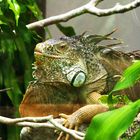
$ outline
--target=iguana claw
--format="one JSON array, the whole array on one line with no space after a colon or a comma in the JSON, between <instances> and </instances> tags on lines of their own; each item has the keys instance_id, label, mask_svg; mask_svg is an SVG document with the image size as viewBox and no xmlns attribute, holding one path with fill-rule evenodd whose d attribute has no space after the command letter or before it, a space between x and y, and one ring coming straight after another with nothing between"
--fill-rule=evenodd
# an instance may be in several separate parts
<instances>
[{"instance_id":1,"label":"iguana claw","mask_svg":"<svg viewBox=\"0 0 140 140\"><path fill-rule=\"evenodd\" d=\"M63 121L63 126L69 129L73 129L77 131L79 127L78 121L77 123L72 123L71 119L72 120L73 119L73 115L59 114L60 117L65 119L64 123ZM62 140L60 139L64 137L64 132L62 132L58 135L60 136L56 139L58 140ZM69 140L70 139L70 135L68 133L67 135L66 133L65 140ZM74 120L73 122L75 122Z\"/></svg>"},{"instance_id":2,"label":"iguana claw","mask_svg":"<svg viewBox=\"0 0 140 140\"><path fill-rule=\"evenodd\" d=\"M64 124L63 122L63 126L69 129L71 129L78 130L78 129L80 125L80 124L88 122L90 122L92 118L93 117L98 114L103 112L108 111L109 108L107 106L100 104L96 104L92 105L87 105L83 107L76 111L72 114L71 115L61 114L59 116L65 119ZM64 132L61 132L59 135L59 136L57 140L62 140L62 139L64 136ZM70 137L68 133L67 135L66 133L65 140L69 140L69 136Z\"/></svg>"}]
</instances>

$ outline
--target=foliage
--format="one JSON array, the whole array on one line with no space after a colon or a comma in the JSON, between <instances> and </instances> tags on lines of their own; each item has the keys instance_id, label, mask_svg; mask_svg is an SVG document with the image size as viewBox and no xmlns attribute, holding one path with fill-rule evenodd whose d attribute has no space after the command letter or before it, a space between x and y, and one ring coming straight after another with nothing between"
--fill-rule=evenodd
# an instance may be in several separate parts
<instances>
[{"instance_id":1,"label":"foliage","mask_svg":"<svg viewBox=\"0 0 140 140\"><path fill-rule=\"evenodd\" d=\"M21 96L28 83L31 79L31 64L33 60L33 49L36 43L37 35L33 33L26 28L26 24L31 20L29 19L34 19L37 15L36 11L40 12L36 4L34 1L29 1L29 0L25 2L20 0L9 0L5 1L1 1L0 4L0 57L0 61L1 65L0 74L0 87L3 88L12 88L7 93L15 107L19 104L20 100L19 96ZM42 17L41 16L39 12L38 18ZM29 9L31 10L29 13ZM24 87L21 86L24 85Z\"/></svg>"},{"instance_id":2,"label":"foliage","mask_svg":"<svg viewBox=\"0 0 140 140\"><path fill-rule=\"evenodd\" d=\"M35 0L28 0L24 1L20 0L1 0L0 3L0 66L1 64L0 71L0 89L5 89L10 88L10 90L7 90L7 94L5 93L0 92L0 107L10 106L18 109L18 107L21 101L24 92L28 84L28 82L32 80L32 71L31 66L34 58L33 57L33 51L35 44L39 42L40 40L36 32L32 32L30 31L26 28L26 24L27 24L35 19L41 19L42 17L41 11L39 9ZM0 132L0 136L4 139L16 140L20 136L16 133L17 129L12 127L7 127L5 131L5 129L1 129ZM12 112L12 116L7 116L10 117L17 116L18 113ZM9 109L7 113L7 114L11 115ZM2 114L0 115L4 115L6 114ZM6 133L7 130L7 135Z\"/></svg>"},{"instance_id":3,"label":"foliage","mask_svg":"<svg viewBox=\"0 0 140 140\"><path fill-rule=\"evenodd\" d=\"M68 27L64 26L62 26L62 25L58 23L58 24L55 25L59 28L59 29L65 36L69 36L70 37L76 35L75 31L74 31L73 27L69 26Z\"/></svg>"},{"instance_id":4,"label":"foliage","mask_svg":"<svg viewBox=\"0 0 140 140\"><path fill-rule=\"evenodd\" d=\"M140 138L140 128L139 130L136 134L132 140L139 140Z\"/></svg>"},{"instance_id":5,"label":"foliage","mask_svg":"<svg viewBox=\"0 0 140 140\"><path fill-rule=\"evenodd\" d=\"M130 67L125 70L121 78L118 83L117 83L112 91L112 93L116 91L118 91L126 88L131 87L140 79L140 60L137 60L137 61L133 63Z\"/></svg>"},{"instance_id":6,"label":"foliage","mask_svg":"<svg viewBox=\"0 0 140 140\"><path fill-rule=\"evenodd\" d=\"M13 12L15 16L16 25L18 26L18 22L20 15L20 7L16 0L11 1L13 0L7 0L7 2L9 5L9 10L10 8Z\"/></svg>"},{"instance_id":7,"label":"foliage","mask_svg":"<svg viewBox=\"0 0 140 140\"><path fill-rule=\"evenodd\" d=\"M88 129L85 140L111 140L109 139L117 140L127 129L133 121L133 120L138 112L138 111L140 107L140 100L139 100L135 102L122 108L111 111L109 111L105 113L100 114L94 117Z\"/></svg>"},{"instance_id":8,"label":"foliage","mask_svg":"<svg viewBox=\"0 0 140 140\"><path fill-rule=\"evenodd\" d=\"M118 109L104 113L101 114L94 117L87 131L85 140L99 140L97 139L103 140L107 140L111 139L116 140L125 132L130 125L134 119L136 115L140 109L140 100L137 101L119 109ZM137 61L134 63L124 71L122 77L115 86L111 93L110 92L110 97L113 93L113 92L117 91L133 86L139 80L140 76L140 61ZM139 131L133 139L139 139L140 137L140 133Z\"/></svg>"},{"instance_id":9,"label":"foliage","mask_svg":"<svg viewBox=\"0 0 140 140\"><path fill-rule=\"evenodd\" d=\"M108 102L111 103L112 103L112 94L114 94L118 91L121 90L134 86L134 84L140 80L140 60L135 60L135 61L131 66L126 69L120 79L114 87L113 89L109 94Z\"/></svg>"}]
</instances>

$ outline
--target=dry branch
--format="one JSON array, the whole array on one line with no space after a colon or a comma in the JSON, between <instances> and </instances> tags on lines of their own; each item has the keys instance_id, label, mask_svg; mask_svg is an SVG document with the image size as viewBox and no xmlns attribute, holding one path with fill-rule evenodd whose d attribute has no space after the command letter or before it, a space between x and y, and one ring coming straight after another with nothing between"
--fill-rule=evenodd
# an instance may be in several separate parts
<instances>
[{"instance_id":1,"label":"dry branch","mask_svg":"<svg viewBox=\"0 0 140 140\"><path fill-rule=\"evenodd\" d=\"M115 14L122 13L129 11L136 8L140 6L140 0L133 0L135 1L128 3L130 4L122 5L118 3L113 7L108 9L100 9L96 7L99 3L103 1L104 0L91 0L90 2L78 8L72 10L66 13L51 17L35 22L31 23L27 25L27 28L32 29L38 28L42 28L49 25L55 24L61 22L65 22L73 18L81 15L84 14L88 13L91 14L101 17L102 16L107 16Z\"/></svg>"},{"instance_id":2,"label":"dry branch","mask_svg":"<svg viewBox=\"0 0 140 140\"><path fill-rule=\"evenodd\" d=\"M0 89L0 93L2 93L6 91L12 90L12 88L6 88L4 89Z\"/></svg>"},{"instance_id":3,"label":"dry branch","mask_svg":"<svg viewBox=\"0 0 140 140\"><path fill-rule=\"evenodd\" d=\"M53 119L53 116L39 117L31 117L17 118L13 119L1 116L0 117L0 123L6 124L9 125L15 125L25 127L39 128L39 127L43 128L41 127L46 128L51 128L59 130L71 135L72 136L76 139L81 140L83 140L85 135L84 133L73 130L66 128L63 126L62 125L63 120L61 119L62 120L58 119Z\"/></svg>"}]
</instances>

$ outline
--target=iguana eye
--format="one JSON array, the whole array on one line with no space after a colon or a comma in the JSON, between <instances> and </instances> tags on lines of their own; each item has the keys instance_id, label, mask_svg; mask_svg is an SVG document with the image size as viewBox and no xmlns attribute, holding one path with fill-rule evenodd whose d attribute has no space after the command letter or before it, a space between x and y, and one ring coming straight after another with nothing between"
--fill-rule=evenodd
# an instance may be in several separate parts
<instances>
[{"instance_id":1,"label":"iguana eye","mask_svg":"<svg viewBox=\"0 0 140 140\"><path fill-rule=\"evenodd\" d=\"M63 53L68 50L68 44L66 43L63 43L55 45L55 48L57 52L62 53Z\"/></svg>"}]
</instances>

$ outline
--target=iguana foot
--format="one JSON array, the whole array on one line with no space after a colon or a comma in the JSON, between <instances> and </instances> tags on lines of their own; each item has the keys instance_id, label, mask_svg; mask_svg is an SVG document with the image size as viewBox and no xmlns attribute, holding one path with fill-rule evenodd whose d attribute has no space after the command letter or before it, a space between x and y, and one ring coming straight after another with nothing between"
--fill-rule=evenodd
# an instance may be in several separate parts
<instances>
[{"instance_id":1,"label":"iguana foot","mask_svg":"<svg viewBox=\"0 0 140 140\"><path fill-rule=\"evenodd\" d=\"M79 125L78 120L76 123L73 119L72 121L73 117L72 115L61 114L59 115L60 117L65 119L63 123L63 126L69 129L73 129L77 131L79 127ZM61 140L62 137L65 137L65 140L69 140L70 136L69 134L66 134L66 136L64 136L64 132L62 132L59 134L59 138L58 136L57 140ZM74 121L74 122L73 123L73 121Z\"/></svg>"},{"instance_id":2,"label":"iguana foot","mask_svg":"<svg viewBox=\"0 0 140 140\"><path fill-rule=\"evenodd\" d=\"M71 129L78 130L78 129L80 125L80 124L85 123L89 123L94 116L100 113L108 111L109 107L108 109L108 106L103 105L99 104L95 104L93 105L87 105L74 112L73 114L69 115L64 114L60 114L60 118L61 117L65 119L63 124L64 126L65 127L69 129ZM59 135L58 139L56 140L61 140L64 136L64 132L61 132ZM69 140L69 136L70 138L69 134L66 134L65 140Z\"/></svg>"}]
</instances>

